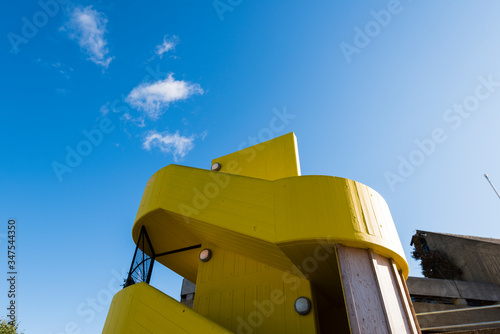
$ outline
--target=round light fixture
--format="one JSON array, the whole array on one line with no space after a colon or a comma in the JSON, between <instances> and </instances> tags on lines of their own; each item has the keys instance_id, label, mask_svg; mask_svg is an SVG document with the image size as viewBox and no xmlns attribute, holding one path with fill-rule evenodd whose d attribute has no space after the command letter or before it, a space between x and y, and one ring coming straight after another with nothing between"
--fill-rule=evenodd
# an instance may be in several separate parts
<instances>
[{"instance_id":1,"label":"round light fixture","mask_svg":"<svg viewBox=\"0 0 500 334\"><path fill-rule=\"evenodd\" d=\"M216 162L212 164L211 169L213 171L219 171L221 168L222 167L220 163Z\"/></svg>"},{"instance_id":2,"label":"round light fixture","mask_svg":"<svg viewBox=\"0 0 500 334\"><path fill-rule=\"evenodd\" d=\"M206 262L209 261L212 256L212 251L209 249L204 249L200 252L199 257L199 258L202 262Z\"/></svg>"},{"instance_id":3,"label":"round light fixture","mask_svg":"<svg viewBox=\"0 0 500 334\"><path fill-rule=\"evenodd\" d=\"M295 309L299 315L304 315L308 314L311 310L311 301L306 297L301 297L297 298L294 304Z\"/></svg>"}]
</instances>

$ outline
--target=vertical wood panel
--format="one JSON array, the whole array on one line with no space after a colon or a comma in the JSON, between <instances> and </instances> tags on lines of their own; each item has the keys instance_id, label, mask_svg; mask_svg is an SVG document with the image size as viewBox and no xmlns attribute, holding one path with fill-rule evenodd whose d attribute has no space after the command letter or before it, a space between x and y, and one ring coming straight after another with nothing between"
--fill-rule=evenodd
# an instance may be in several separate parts
<instances>
[{"instance_id":1,"label":"vertical wood panel","mask_svg":"<svg viewBox=\"0 0 500 334\"><path fill-rule=\"evenodd\" d=\"M337 245L336 248L346 306L352 334L360 334L389 333L396 334L420 334L415 315L404 283L394 261L378 254L371 250L353 248Z\"/></svg>"},{"instance_id":2,"label":"vertical wood panel","mask_svg":"<svg viewBox=\"0 0 500 334\"><path fill-rule=\"evenodd\" d=\"M390 296L385 296L383 292L382 286L385 286L386 282L379 282L384 279L381 275L378 263L375 254L370 248L368 252L370 258L370 262L372 270L374 276L374 280L376 283L377 291L380 298L381 303L381 307L388 326L387 327L389 333L394 334L398 333L397 328L392 328L394 327L391 322L392 315L389 313L393 311L388 304L393 300L386 298Z\"/></svg>"},{"instance_id":3,"label":"vertical wood panel","mask_svg":"<svg viewBox=\"0 0 500 334\"><path fill-rule=\"evenodd\" d=\"M412 324L414 327L414 331L419 334L421 334L421 331L413 305L411 301L411 299L404 277L401 272L398 271L395 261L391 259L392 268L395 275L398 279L400 289L402 290L401 292L407 302L408 308L409 306L410 315L413 321L412 320Z\"/></svg>"},{"instance_id":4,"label":"vertical wood panel","mask_svg":"<svg viewBox=\"0 0 500 334\"><path fill-rule=\"evenodd\" d=\"M337 253L340 269L345 299L351 330L353 334L389 334L388 325L382 310L382 303L379 296L377 284L372 269L369 256L367 250L337 246Z\"/></svg>"},{"instance_id":5,"label":"vertical wood panel","mask_svg":"<svg viewBox=\"0 0 500 334\"><path fill-rule=\"evenodd\" d=\"M233 307L233 290L226 290L228 291L223 291L221 294L221 306L219 307L223 307L228 309L232 309ZM221 315L219 324L227 328L231 328L232 322L232 312L223 312Z\"/></svg>"},{"instance_id":6,"label":"vertical wood panel","mask_svg":"<svg viewBox=\"0 0 500 334\"><path fill-rule=\"evenodd\" d=\"M409 326L412 334L417 334L415 323L412 315L410 307L412 303L407 300L397 268L393 260L391 258L390 263L390 268L392 276L394 277L396 286L395 287L398 293L398 295L402 302L403 306L403 310L405 314L406 319Z\"/></svg>"},{"instance_id":7,"label":"vertical wood panel","mask_svg":"<svg viewBox=\"0 0 500 334\"><path fill-rule=\"evenodd\" d=\"M386 311L387 317L392 333L412 333L408 323L405 311L405 306L399 295L397 288L397 283L394 276L392 275L392 271L389 259L376 254L372 251L369 252L372 254L373 261L378 279L379 287L384 305L383 306Z\"/></svg>"},{"instance_id":8,"label":"vertical wood panel","mask_svg":"<svg viewBox=\"0 0 500 334\"><path fill-rule=\"evenodd\" d=\"M317 332L315 310L309 314L304 316L298 314L294 308L295 299L299 296L307 296L314 304L314 299L310 282L291 274L287 274L280 270L249 258L235 253L227 249L223 249L211 244L204 244L203 247L210 248L213 254L211 260L199 264L199 272L197 282L194 310L223 326L235 332L258 334L263 333L312 334ZM272 301L277 290L284 295L285 301L281 302ZM295 279L298 284L289 283Z\"/></svg>"}]
</instances>

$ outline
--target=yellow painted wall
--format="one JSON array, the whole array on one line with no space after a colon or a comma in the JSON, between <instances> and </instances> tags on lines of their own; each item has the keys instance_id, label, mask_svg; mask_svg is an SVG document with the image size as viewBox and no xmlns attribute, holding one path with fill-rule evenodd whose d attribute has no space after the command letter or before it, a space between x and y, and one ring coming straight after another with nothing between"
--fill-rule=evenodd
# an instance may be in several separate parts
<instances>
[{"instance_id":1,"label":"yellow painted wall","mask_svg":"<svg viewBox=\"0 0 500 334\"><path fill-rule=\"evenodd\" d=\"M160 320L169 309L185 314L196 323L205 326L207 318L232 331L243 333L318 333L316 301L324 307L320 315L321 327L330 329L338 322L342 332L349 332L336 254L332 245L338 244L358 248L368 248L388 258L392 258L404 275L408 276L408 265L387 205L381 196L371 188L351 180L328 176L301 176L295 135L291 133L213 160L223 165L220 171L212 171L174 165L167 166L154 174L148 182L133 226L133 238L137 242L141 226L146 227L156 254L200 244L213 250L213 259L205 263L198 260L198 249L155 258L161 263L197 285L194 309L200 318L195 317L167 298L140 287L137 291L145 290L143 298L130 287L116 295L109 317L111 323L125 322L131 327L148 320L139 308L147 302L157 301L154 324L172 320ZM302 317L294 311L294 300L300 296L308 296L313 302L313 312ZM122 314L136 317L134 321L123 318ZM192 333L206 333L193 328Z\"/></svg>"},{"instance_id":2,"label":"yellow painted wall","mask_svg":"<svg viewBox=\"0 0 500 334\"><path fill-rule=\"evenodd\" d=\"M312 312L307 315L299 315L294 308L294 301L301 296L307 297L315 304L310 282L290 273L278 269L228 250L209 244L204 244L202 248L210 248L213 253L212 258L207 262L200 262L198 277L196 283L196 296L194 304L194 310L236 333L316 333L317 329L314 304Z\"/></svg>"},{"instance_id":3,"label":"yellow painted wall","mask_svg":"<svg viewBox=\"0 0 500 334\"><path fill-rule=\"evenodd\" d=\"M298 152L297 141L294 133L292 132L287 134L273 139L238 151L212 160L212 163L218 162L222 165L221 172L271 180L294 176L300 176L301 173Z\"/></svg>"},{"instance_id":4,"label":"yellow painted wall","mask_svg":"<svg viewBox=\"0 0 500 334\"><path fill-rule=\"evenodd\" d=\"M325 242L330 244L339 243L349 246L361 248L369 248L389 258L394 258L407 277L408 270L402 246L386 202L378 193L369 187L353 180L335 177L323 176L302 176L274 181L274 196L276 235L276 244L287 246L315 241Z\"/></svg>"},{"instance_id":5,"label":"yellow painted wall","mask_svg":"<svg viewBox=\"0 0 500 334\"><path fill-rule=\"evenodd\" d=\"M128 287L118 292L113 298L102 334L152 334L200 333L229 334L233 332L231 332L199 314L177 301L158 290L145 283L140 283Z\"/></svg>"},{"instance_id":6,"label":"yellow painted wall","mask_svg":"<svg viewBox=\"0 0 500 334\"><path fill-rule=\"evenodd\" d=\"M352 247L369 248L389 258L393 258L407 278L408 267L400 241L386 203L378 193L363 184L351 180L328 176L306 176L290 177L273 181L179 166L170 165L157 172L147 187L139 209L133 232L136 241L142 225L146 226L157 253L186 247L205 242L210 242L263 262L280 269L289 268L292 262L283 252L284 247L307 243L314 244L320 242L332 244L341 243ZM197 263L192 253L181 253L175 256L162 258L157 260L192 281L196 280Z\"/></svg>"}]
</instances>

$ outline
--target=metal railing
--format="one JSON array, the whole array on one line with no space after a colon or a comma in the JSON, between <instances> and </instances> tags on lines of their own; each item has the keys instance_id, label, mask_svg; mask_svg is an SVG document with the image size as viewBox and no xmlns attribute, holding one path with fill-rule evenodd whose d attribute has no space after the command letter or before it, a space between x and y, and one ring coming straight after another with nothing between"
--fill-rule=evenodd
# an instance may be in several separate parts
<instances>
[{"instance_id":1,"label":"metal railing","mask_svg":"<svg viewBox=\"0 0 500 334\"><path fill-rule=\"evenodd\" d=\"M149 284L151 277L153 267L155 258L154 250L148 235L145 227L143 225L141 230L130 268L127 278L125 282L124 287L125 288L136 283L145 282Z\"/></svg>"},{"instance_id":2,"label":"metal railing","mask_svg":"<svg viewBox=\"0 0 500 334\"><path fill-rule=\"evenodd\" d=\"M137 283L143 282L150 283L153 268L156 258L181 252L193 249L200 248L201 244L191 246L183 248L156 254L153 247L145 226L141 226L141 230L127 278L125 281L124 288Z\"/></svg>"}]
</instances>

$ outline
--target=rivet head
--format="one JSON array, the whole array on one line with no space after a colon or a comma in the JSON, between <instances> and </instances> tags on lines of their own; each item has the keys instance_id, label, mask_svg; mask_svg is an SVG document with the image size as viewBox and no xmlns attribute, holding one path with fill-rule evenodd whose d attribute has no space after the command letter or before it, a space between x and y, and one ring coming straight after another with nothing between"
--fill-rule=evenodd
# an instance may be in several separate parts
<instances>
[{"instance_id":1,"label":"rivet head","mask_svg":"<svg viewBox=\"0 0 500 334\"><path fill-rule=\"evenodd\" d=\"M211 169L213 171L219 171L221 168L222 167L220 163L216 162L212 164Z\"/></svg>"},{"instance_id":2,"label":"rivet head","mask_svg":"<svg viewBox=\"0 0 500 334\"><path fill-rule=\"evenodd\" d=\"M310 298L304 297L302 297L304 296L297 298L294 304L295 309L298 314L303 315L307 315L311 310L311 301L308 299Z\"/></svg>"},{"instance_id":3,"label":"rivet head","mask_svg":"<svg viewBox=\"0 0 500 334\"><path fill-rule=\"evenodd\" d=\"M202 262L206 262L210 260L212 256L212 251L209 249L204 249L200 252L199 257L199 258Z\"/></svg>"}]
</instances>

